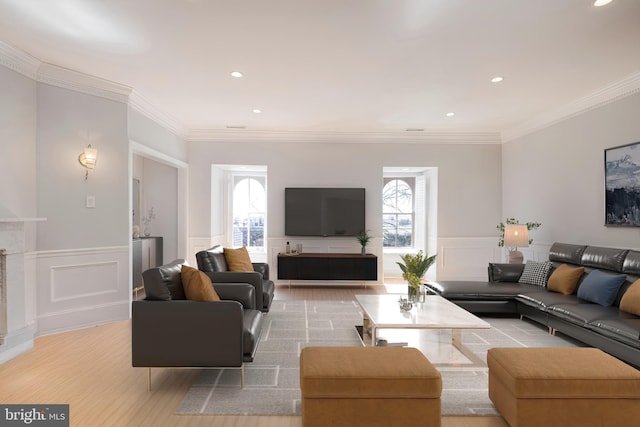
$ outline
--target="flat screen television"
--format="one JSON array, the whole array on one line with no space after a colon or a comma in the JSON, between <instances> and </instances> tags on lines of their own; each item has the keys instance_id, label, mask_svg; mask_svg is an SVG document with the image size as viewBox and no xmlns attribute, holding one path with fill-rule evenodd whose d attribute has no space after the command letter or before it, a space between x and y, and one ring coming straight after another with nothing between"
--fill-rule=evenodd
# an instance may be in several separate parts
<instances>
[{"instance_id":1,"label":"flat screen television","mask_svg":"<svg viewBox=\"0 0 640 427\"><path fill-rule=\"evenodd\" d=\"M285 188L285 236L354 236L365 230L365 188Z\"/></svg>"}]
</instances>

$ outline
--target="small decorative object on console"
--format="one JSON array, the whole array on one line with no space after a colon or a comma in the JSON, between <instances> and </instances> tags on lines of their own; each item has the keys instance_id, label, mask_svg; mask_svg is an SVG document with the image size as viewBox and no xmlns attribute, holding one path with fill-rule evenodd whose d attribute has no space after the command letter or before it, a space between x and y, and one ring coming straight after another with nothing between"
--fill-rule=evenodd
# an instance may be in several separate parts
<instances>
[{"instance_id":1,"label":"small decorative object on console","mask_svg":"<svg viewBox=\"0 0 640 427\"><path fill-rule=\"evenodd\" d=\"M400 308L403 311L410 311L413 307L413 302L410 300L406 298L400 297L398 301Z\"/></svg>"},{"instance_id":2,"label":"small decorative object on console","mask_svg":"<svg viewBox=\"0 0 640 427\"><path fill-rule=\"evenodd\" d=\"M362 255L366 255L366 246L371 238L371 237L368 233L369 230L364 230L359 233L356 237L361 246L361 253Z\"/></svg>"},{"instance_id":3,"label":"small decorative object on console","mask_svg":"<svg viewBox=\"0 0 640 427\"><path fill-rule=\"evenodd\" d=\"M151 207L148 211L147 215L145 215L142 219L142 220L144 227L143 232L146 237L149 237L151 234L151 223L156 217L155 210L154 212L154 207Z\"/></svg>"}]
</instances>

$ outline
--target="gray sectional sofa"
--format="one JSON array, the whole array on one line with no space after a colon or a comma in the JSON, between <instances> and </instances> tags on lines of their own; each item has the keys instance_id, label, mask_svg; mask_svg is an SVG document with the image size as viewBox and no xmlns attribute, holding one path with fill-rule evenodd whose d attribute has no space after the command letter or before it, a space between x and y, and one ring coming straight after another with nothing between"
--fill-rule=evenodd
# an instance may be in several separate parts
<instances>
[{"instance_id":1,"label":"gray sectional sofa","mask_svg":"<svg viewBox=\"0 0 640 427\"><path fill-rule=\"evenodd\" d=\"M575 291L567 295L551 290L545 285L521 283L526 264L489 264L487 281L449 281L431 282L427 284L429 289L473 313L520 315L547 326L553 332L558 331L591 346L596 347L640 369L640 316L621 310L620 302L633 283L640 278L640 251L560 243L553 243L549 253L550 269L545 279L550 278L556 268L583 267L585 272L579 276ZM622 281L621 286L605 289L611 278ZM595 295L596 304L593 294L593 289L601 294ZM601 277L607 280L598 281Z\"/></svg>"}]
</instances>

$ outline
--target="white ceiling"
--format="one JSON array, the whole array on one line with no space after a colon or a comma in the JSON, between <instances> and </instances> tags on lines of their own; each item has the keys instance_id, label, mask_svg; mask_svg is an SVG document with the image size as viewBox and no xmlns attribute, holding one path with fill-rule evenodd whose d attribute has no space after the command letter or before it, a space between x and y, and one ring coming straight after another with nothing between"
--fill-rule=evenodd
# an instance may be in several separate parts
<instances>
[{"instance_id":1,"label":"white ceiling","mask_svg":"<svg viewBox=\"0 0 640 427\"><path fill-rule=\"evenodd\" d=\"M133 87L142 98L189 129L224 129L229 126L244 126L248 129L286 131L373 132L402 131L409 128L448 132L500 132L640 73L640 0L616 0L606 7L592 7L593 0L109 0L0 0L0 39L44 61ZM229 76L234 69L245 73L242 79ZM490 83L491 77L504 76L502 84ZM455 117L444 116L453 110ZM261 114L251 112L259 107Z\"/></svg>"}]
</instances>

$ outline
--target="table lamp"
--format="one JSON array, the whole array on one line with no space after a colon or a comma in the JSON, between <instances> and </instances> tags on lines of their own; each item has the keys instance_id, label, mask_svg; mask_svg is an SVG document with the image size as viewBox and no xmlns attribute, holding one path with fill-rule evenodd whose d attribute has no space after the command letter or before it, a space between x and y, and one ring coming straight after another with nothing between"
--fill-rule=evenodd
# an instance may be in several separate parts
<instances>
[{"instance_id":1,"label":"table lamp","mask_svg":"<svg viewBox=\"0 0 640 427\"><path fill-rule=\"evenodd\" d=\"M518 249L518 247L529 247L528 229L526 224L505 224L504 239L504 246L514 249L509 249L509 256L508 263L523 263L523 254Z\"/></svg>"}]
</instances>

